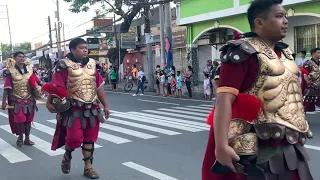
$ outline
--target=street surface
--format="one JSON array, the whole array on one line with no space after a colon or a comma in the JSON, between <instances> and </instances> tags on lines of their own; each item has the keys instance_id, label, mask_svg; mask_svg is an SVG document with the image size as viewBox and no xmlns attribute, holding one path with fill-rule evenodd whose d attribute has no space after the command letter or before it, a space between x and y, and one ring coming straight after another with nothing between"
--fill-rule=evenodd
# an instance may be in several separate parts
<instances>
[{"instance_id":1,"label":"street surface","mask_svg":"<svg viewBox=\"0 0 320 180\"><path fill-rule=\"evenodd\" d=\"M98 147L94 153L94 167L100 175L100 179L107 180L201 180L201 168L204 151L206 146L209 127L205 123L206 117L212 106L212 102L203 100L176 99L159 97L149 95L132 97L132 93L118 93L106 92L111 112L111 117L106 124L101 125L99 139L96 145ZM16 136L11 134L8 123L6 111L0 111L0 160L1 180L83 180L83 163L80 148L73 153L71 173L67 175L62 174L60 167L61 160L64 150L51 151L50 148L55 126L55 115L48 112L44 106L45 100L40 100L38 104L39 110L36 115L31 138L37 145L30 147L16 148ZM320 174L318 170L320 159L320 141L317 137L320 133L319 112L306 115L314 134L314 140L308 142L308 150L312 159L310 166L315 179L320 179ZM4 90L0 89L1 97Z\"/></svg>"}]
</instances>

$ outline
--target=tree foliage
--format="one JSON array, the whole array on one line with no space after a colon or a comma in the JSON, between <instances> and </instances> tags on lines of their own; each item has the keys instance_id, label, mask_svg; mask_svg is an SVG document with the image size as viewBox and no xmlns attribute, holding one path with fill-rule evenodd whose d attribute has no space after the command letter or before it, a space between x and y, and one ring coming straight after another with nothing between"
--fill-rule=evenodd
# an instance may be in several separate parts
<instances>
[{"instance_id":1,"label":"tree foliage","mask_svg":"<svg viewBox=\"0 0 320 180\"><path fill-rule=\"evenodd\" d=\"M66 2L71 3L71 5L69 9L70 11L76 13L82 12L86 12L90 9L90 5L91 6L98 3L101 5L101 9L96 10L96 14L114 13L120 17L121 18L117 20L123 20L123 21L120 27L120 33L125 33L129 31L130 25L134 17L137 16L143 7L143 6L139 4L131 5L131 0L63 0ZM107 56L112 64L117 64L119 57L119 45L117 42L117 47L109 50ZM121 63L123 62L123 58L127 50L121 49ZM122 10L126 8L123 7L128 7L128 11ZM138 2L146 2L143 0L138 0Z\"/></svg>"},{"instance_id":2,"label":"tree foliage","mask_svg":"<svg viewBox=\"0 0 320 180\"><path fill-rule=\"evenodd\" d=\"M29 42L22 42L24 43L19 43L14 45L13 50L14 48L14 52L18 51L27 52L31 51L31 43ZM2 53L2 58L5 59L9 58L11 54L10 45L10 44L1 43L0 41Z\"/></svg>"}]
</instances>

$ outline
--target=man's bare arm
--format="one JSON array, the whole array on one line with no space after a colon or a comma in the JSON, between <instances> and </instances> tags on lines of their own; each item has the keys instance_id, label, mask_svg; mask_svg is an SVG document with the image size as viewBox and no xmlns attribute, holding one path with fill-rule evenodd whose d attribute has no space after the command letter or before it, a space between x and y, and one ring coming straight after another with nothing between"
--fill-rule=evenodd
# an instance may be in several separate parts
<instances>
[{"instance_id":1,"label":"man's bare arm","mask_svg":"<svg viewBox=\"0 0 320 180\"><path fill-rule=\"evenodd\" d=\"M98 98L104 107L107 108L108 107L106 95L103 87L100 87L97 92Z\"/></svg>"},{"instance_id":2,"label":"man's bare arm","mask_svg":"<svg viewBox=\"0 0 320 180\"><path fill-rule=\"evenodd\" d=\"M218 93L216 99L215 111L214 118L214 134L215 138L216 148L222 148L228 146L228 137L229 125L231 120L232 112L232 105L236 97L235 95L228 93Z\"/></svg>"}]
</instances>

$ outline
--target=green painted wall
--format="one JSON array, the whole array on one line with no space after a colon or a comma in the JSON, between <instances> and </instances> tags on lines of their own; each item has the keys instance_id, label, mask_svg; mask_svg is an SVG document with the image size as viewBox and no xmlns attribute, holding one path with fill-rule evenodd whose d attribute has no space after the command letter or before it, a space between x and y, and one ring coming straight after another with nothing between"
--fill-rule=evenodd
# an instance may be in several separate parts
<instances>
[{"instance_id":1,"label":"green painted wall","mask_svg":"<svg viewBox=\"0 0 320 180\"><path fill-rule=\"evenodd\" d=\"M180 11L180 17L183 18L197 15L212 12L235 7L234 6L234 2L233 0L186 0L181 2Z\"/></svg>"},{"instance_id":2,"label":"green painted wall","mask_svg":"<svg viewBox=\"0 0 320 180\"><path fill-rule=\"evenodd\" d=\"M220 26L226 25L234 27L244 32L246 32L250 31L250 28L247 19L246 14L242 14L240 15L227 17L208 21L197 23L192 24L192 27L190 24L188 29L190 34L188 37L189 38L187 42L192 44L193 39L196 37L206 29L213 27L215 22L218 21L220 24ZM319 14L320 16L320 1L316 1L314 2L297 5L290 5L286 7L287 11L290 8L294 9L296 14L297 13L312 13ZM245 1L247 0L243 0L241 1Z\"/></svg>"},{"instance_id":3,"label":"green painted wall","mask_svg":"<svg viewBox=\"0 0 320 180\"><path fill-rule=\"evenodd\" d=\"M245 5L246 5L252 2L252 0L240 0L240 6Z\"/></svg>"}]
</instances>

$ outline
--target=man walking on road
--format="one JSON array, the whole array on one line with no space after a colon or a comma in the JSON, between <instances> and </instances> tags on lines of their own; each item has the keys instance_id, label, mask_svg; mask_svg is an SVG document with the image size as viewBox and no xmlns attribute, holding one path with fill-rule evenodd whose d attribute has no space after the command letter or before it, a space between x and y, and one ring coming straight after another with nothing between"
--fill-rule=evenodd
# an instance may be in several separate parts
<instances>
[{"instance_id":1,"label":"man walking on road","mask_svg":"<svg viewBox=\"0 0 320 180\"><path fill-rule=\"evenodd\" d=\"M84 175L91 179L95 179L100 178L98 174L92 167L93 160L94 144L98 137L100 122L104 122L109 116L109 111L105 93L103 86L104 80L98 72L96 68L95 60L88 58L88 51L86 41L80 38L74 38L69 44L70 52L65 59L59 61L56 67L51 84L44 85L42 89L50 94L48 98L46 106L50 112L55 113L57 112L57 121L56 130L52 145L52 150L56 150L64 145L66 150L61 163L61 169L63 173L68 174L71 168L71 153L77 148L81 146L82 150L84 165ZM104 113L105 117L103 117L99 104L100 102L104 107Z\"/></svg>"},{"instance_id":2,"label":"man walking on road","mask_svg":"<svg viewBox=\"0 0 320 180\"><path fill-rule=\"evenodd\" d=\"M304 146L307 138L313 138L305 117L298 74L299 70L287 45L279 41L286 36L288 24L286 17L286 12L282 4L282 0L256 0L251 3L247 13L252 32L246 34L240 39L229 41L221 50L221 68L215 108L208 117L208 122L211 126L209 138L202 169L202 180L313 180L308 165L309 156Z\"/></svg>"},{"instance_id":3,"label":"man walking on road","mask_svg":"<svg viewBox=\"0 0 320 180\"><path fill-rule=\"evenodd\" d=\"M36 108L36 99L40 99L44 97L44 95L41 91L37 81L38 79L34 73L32 68L28 61L26 62L24 52L15 52L14 55L14 60L8 69L3 72L5 79L3 95L2 104L2 110L8 109L9 122L11 127L12 133L18 135L18 138L16 144L18 147L22 147L24 143L24 145L31 146L36 144L30 140L31 123L33 122ZM25 133L25 140L23 141L24 135Z\"/></svg>"}]
</instances>

